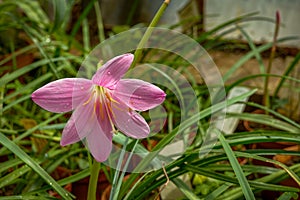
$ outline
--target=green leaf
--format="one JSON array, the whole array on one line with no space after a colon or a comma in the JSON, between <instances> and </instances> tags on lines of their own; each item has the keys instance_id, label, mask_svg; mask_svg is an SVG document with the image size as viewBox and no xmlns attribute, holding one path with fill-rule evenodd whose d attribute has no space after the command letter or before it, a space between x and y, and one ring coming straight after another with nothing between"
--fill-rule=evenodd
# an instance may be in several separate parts
<instances>
[{"instance_id":1,"label":"green leaf","mask_svg":"<svg viewBox=\"0 0 300 200\"><path fill-rule=\"evenodd\" d=\"M67 10L68 6L72 7L70 6L72 5L67 5L67 4L66 0L53 0L52 2L54 9L55 14L53 27L52 28L51 32L53 32L60 28L62 24L66 21L66 15L69 10L68 9Z\"/></svg>"},{"instance_id":2,"label":"green leaf","mask_svg":"<svg viewBox=\"0 0 300 200\"><path fill-rule=\"evenodd\" d=\"M296 199L294 200L298 199L298 194L293 192L285 192L276 200L285 200Z\"/></svg>"},{"instance_id":3,"label":"green leaf","mask_svg":"<svg viewBox=\"0 0 300 200\"><path fill-rule=\"evenodd\" d=\"M43 65L48 64L49 64L50 60L48 59L42 59L44 60L40 60L19 69L10 74L8 74L4 76L0 79L0 86L2 86L16 79L22 75ZM59 57L57 58L53 58L51 62L62 61L69 58L63 57Z\"/></svg>"},{"instance_id":4,"label":"green leaf","mask_svg":"<svg viewBox=\"0 0 300 200\"><path fill-rule=\"evenodd\" d=\"M300 129L294 126L280 120L276 119L273 117L269 115L263 114L242 113L227 113L227 115L231 117L235 117L240 119L258 123L270 126L275 128L293 133L298 134L300 133Z\"/></svg>"},{"instance_id":5,"label":"green leaf","mask_svg":"<svg viewBox=\"0 0 300 200\"><path fill-rule=\"evenodd\" d=\"M195 200L199 199L194 193L182 180L178 178L174 178L173 180L172 178L172 181L183 193L187 198L191 200Z\"/></svg>"},{"instance_id":6,"label":"green leaf","mask_svg":"<svg viewBox=\"0 0 300 200\"><path fill-rule=\"evenodd\" d=\"M255 197L249 184L246 177L245 176L242 169L235 156L230 146L227 142L222 134L217 130L215 131L218 131L219 139L228 157L230 164L231 164L234 171L239 182L245 197L248 200L255 200Z\"/></svg>"},{"instance_id":7,"label":"green leaf","mask_svg":"<svg viewBox=\"0 0 300 200\"><path fill-rule=\"evenodd\" d=\"M172 141L174 137L178 134L179 130L183 131L184 130L188 128L192 124L212 114L213 111L216 112L221 110L227 106L231 105L251 95L257 91L253 90L243 94L237 97L232 98L214 105L206 109L201 111L193 116L189 118L180 124L180 129L179 128L178 126L175 128L169 133L154 147L152 152L143 158L143 159L135 169L137 171L141 171L141 170L146 168L151 162L159 153L161 149L162 149ZM126 191L128 191L130 187L137 178L139 174L135 173L137 174L132 174L128 180L127 179L127 184L122 188L121 192L120 197L124 196ZM131 195L136 195L134 194L139 192L137 191L133 191L132 194L130 190ZM147 181L151 182L151 179Z\"/></svg>"},{"instance_id":8,"label":"green leaf","mask_svg":"<svg viewBox=\"0 0 300 200\"><path fill-rule=\"evenodd\" d=\"M227 71L223 77L223 81L226 82L234 73L234 72L246 62L254 56L272 47L272 43L267 43L257 48L256 51L252 51L248 53L241 58ZM279 39L277 42L279 43L284 41L296 39L298 37L284 37L286 38Z\"/></svg>"},{"instance_id":9,"label":"green leaf","mask_svg":"<svg viewBox=\"0 0 300 200\"><path fill-rule=\"evenodd\" d=\"M4 135L0 131L0 143L7 148L17 156L25 163L44 179L45 181L46 182L65 199L70 200L72 199L69 193L56 182L41 166L28 155L18 146Z\"/></svg>"},{"instance_id":10,"label":"green leaf","mask_svg":"<svg viewBox=\"0 0 300 200\"><path fill-rule=\"evenodd\" d=\"M21 176L31 170L30 169L27 165L25 165L17 169L12 172L11 172L5 176L4 175L1 179L0 177L0 188L2 188L3 187L11 184L15 181Z\"/></svg>"}]
</instances>

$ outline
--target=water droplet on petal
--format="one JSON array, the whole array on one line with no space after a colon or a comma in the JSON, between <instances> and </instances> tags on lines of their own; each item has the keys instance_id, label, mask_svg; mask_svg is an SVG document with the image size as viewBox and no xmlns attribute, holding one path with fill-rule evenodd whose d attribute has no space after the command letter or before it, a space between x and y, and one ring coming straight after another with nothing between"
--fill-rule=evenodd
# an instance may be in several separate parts
<instances>
[{"instance_id":1,"label":"water droplet on petal","mask_svg":"<svg viewBox=\"0 0 300 200\"><path fill-rule=\"evenodd\" d=\"M109 71L106 73L109 75L111 75L111 72Z\"/></svg>"},{"instance_id":2,"label":"water droplet on petal","mask_svg":"<svg viewBox=\"0 0 300 200\"><path fill-rule=\"evenodd\" d=\"M83 90L84 90L84 87L82 85L80 89Z\"/></svg>"}]
</instances>

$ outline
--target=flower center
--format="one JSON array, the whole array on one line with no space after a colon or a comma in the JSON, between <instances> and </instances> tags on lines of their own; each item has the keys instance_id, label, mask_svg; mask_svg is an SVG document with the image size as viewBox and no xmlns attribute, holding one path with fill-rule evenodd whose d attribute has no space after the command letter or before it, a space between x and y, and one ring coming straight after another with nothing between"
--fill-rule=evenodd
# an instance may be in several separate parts
<instances>
[{"instance_id":1,"label":"flower center","mask_svg":"<svg viewBox=\"0 0 300 200\"><path fill-rule=\"evenodd\" d=\"M112 107L113 104L119 104L119 102L118 102L111 97L111 93L108 89L101 86L94 86L94 87L89 98L86 102L83 103L84 106L88 104L92 101L93 101L93 116L101 117L99 118L102 120L106 117L107 117L112 128L113 132L117 132L116 131L113 124L113 117L115 117Z\"/></svg>"}]
</instances>

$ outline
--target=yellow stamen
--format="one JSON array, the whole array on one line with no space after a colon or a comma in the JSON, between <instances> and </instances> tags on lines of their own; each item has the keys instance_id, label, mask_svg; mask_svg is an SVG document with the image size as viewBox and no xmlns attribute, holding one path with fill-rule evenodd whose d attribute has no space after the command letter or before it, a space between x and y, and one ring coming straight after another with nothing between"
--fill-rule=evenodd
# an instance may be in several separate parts
<instances>
[{"instance_id":1,"label":"yellow stamen","mask_svg":"<svg viewBox=\"0 0 300 200\"><path fill-rule=\"evenodd\" d=\"M86 102L83 103L84 106L88 104L90 102L96 91L94 89L93 91L89 98Z\"/></svg>"},{"instance_id":2,"label":"yellow stamen","mask_svg":"<svg viewBox=\"0 0 300 200\"><path fill-rule=\"evenodd\" d=\"M105 95L107 98L107 100L108 98L110 102L111 100L111 102L119 104L119 102L118 102L111 97L109 93L106 92Z\"/></svg>"},{"instance_id":3,"label":"yellow stamen","mask_svg":"<svg viewBox=\"0 0 300 200\"><path fill-rule=\"evenodd\" d=\"M99 110L101 119L103 120L104 118L104 113L101 102L99 102L100 106L99 104Z\"/></svg>"},{"instance_id":4,"label":"yellow stamen","mask_svg":"<svg viewBox=\"0 0 300 200\"><path fill-rule=\"evenodd\" d=\"M122 111L124 110L120 108L116 105L120 104L120 103L111 97L110 92L106 88L99 86L95 86L93 89L92 93L87 101L86 101L81 105L85 105L84 106L91 102L92 100L94 101L93 108L93 115L90 117L95 117L94 115L100 114L100 119L103 120L107 115L110 124L112 128L112 132L115 133L117 133L117 131L114 126L113 122L113 118L115 118L116 117L114 112L112 106L117 109ZM98 110L99 113L97 113L97 108ZM99 106L99 108L96 107Z\"/></svg>"}]
</instances>

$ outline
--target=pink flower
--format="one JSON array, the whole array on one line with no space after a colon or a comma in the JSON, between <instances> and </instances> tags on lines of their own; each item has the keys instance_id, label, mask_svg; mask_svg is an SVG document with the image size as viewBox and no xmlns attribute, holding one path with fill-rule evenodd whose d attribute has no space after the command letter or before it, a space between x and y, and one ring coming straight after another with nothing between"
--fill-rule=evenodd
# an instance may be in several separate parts
<instances>
[{"instance_id":1,"label":"pink flower","mask_svg":"<svg viewBox=\"0 0 300 200\"><path fill-rule=\"evenodd\" d=\"M31 97L36 104L49 111L59 113L74 110L62 133L61 144L63 146L77 142L85 138L86 143L94 158L100 162L105 161L108 157L112 148L112 141L113 133L116 132L115 127L126 135L137 139L147 137L150 131L149 126L142 116L134 110L144 111L155 107L163 102L166 95L161 89L154 85L137 79L121 79L131 65L133 58L133 54L124 54L110 60L99 69L94 75L91 80L82 78L66 78L54 81L33 92Z\"/></svg>"}]
</instances>

